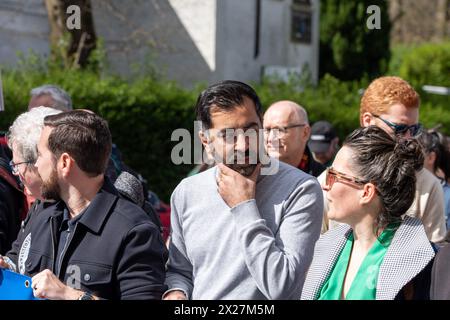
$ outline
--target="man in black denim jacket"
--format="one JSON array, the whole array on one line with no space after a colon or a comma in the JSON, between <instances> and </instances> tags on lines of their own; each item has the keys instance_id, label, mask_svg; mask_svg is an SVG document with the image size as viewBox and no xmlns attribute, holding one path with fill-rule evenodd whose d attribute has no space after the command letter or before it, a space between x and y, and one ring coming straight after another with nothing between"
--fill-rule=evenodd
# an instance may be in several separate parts
<instances>
[{"instance_id":1,"label":"man in black denim jacket","mask_svg":"<svg viewBox=\"0 0 450 320\"><path fill-rule=\"evenodd\" d=\"M106 122L98 116L89 112L77 110L47 117L44 122L44 127L38 146L38 158L36 166L43 180L42 194L47 199L58 200L55 204L47 208L38 215L32 226L33 239L26 265L26 274L32 276L32 286L35 297L50 299L160 299L165 289L164 282L167 253L158 229L143 210L131 202L121 198L112 184L104 175L111 148L111 137Z\"/></svg>"}]
</instances>

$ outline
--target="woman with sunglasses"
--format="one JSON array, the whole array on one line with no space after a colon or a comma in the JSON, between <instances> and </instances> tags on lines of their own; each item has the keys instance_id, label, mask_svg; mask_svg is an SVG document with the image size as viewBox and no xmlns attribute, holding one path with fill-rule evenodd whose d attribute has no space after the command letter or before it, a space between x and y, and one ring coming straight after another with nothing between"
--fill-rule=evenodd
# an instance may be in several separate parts
<instances>
[{"instance_id":1,"label":"woman with sunglasses","mask_svg":"<svg viewBox=\"0 0 450 320\"><path fill-rule=\"evenodd\" d=\"M421 220L403 215L411 205L415 195L416 172L423 164L423 156L419 144L414 139L395 139L379 127L371 126L358 129L348 136L333 163L326 173L326 180L323 189L327 191L329 206L328 217L342 224L323 234L316 244L313 260L307 275L301 299L336 300L344 299L355 300L429 299L430 275L435 251L428 239Z\"/></svg>"}]
</instances>

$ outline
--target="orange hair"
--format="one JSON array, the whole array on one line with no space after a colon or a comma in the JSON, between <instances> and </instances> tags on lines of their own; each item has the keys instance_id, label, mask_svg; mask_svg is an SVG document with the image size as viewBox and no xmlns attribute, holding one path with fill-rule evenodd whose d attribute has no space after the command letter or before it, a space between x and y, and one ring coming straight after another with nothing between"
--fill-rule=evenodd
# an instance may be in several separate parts
<instances>
[{"instance_id":1,"label":"orange hair","mask_svg":"<svg viewBox=\"0 0 450 320\"><path fill-rule=\"evenodd\" d=\"M377 115L379 115L387 112L391 106L397 103L401 103L408 108L418 108L420 103L420 98L418 94L410 84L401 78L393 76L386 76L378 78L371 82L367 89L365 91L361 100L360 107L360 121L362 126L362 117L365 112L368 112Z\"/></svg>"}]
</instances>

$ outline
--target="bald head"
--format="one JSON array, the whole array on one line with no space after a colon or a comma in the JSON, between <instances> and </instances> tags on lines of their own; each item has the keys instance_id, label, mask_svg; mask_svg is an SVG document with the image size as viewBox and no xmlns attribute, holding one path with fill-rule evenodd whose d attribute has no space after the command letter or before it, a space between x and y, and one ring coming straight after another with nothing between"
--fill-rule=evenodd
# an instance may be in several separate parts
<instances>
[{"instance_id":1,"label":"bald head","mask_svg":"<svg viewBox=\"0 0 450 320\"><path fill-rule=\"evenodd\" d=\"M268 118L272 119L277 118L300 123L304 123L309 124L309 122L306 110L298 104L292 101L286 100L282 100L284 101L279 101L272 104L267 110L264 116L264 119Z\"/></svg>"},{"instance_id":2,"label":"bald head","mask_svg":"<svg viewBox=\"0 0 450 320\"><path fill-rule=\"evenodd\" d=\"M305 109L293 101L284 100L273 103L267 110L264 117L265 141L266 149L270 156L278 158L282 161L294 166L298 166L302 158L308 140L310 135L310 130L308 116Z\"/></svg>"}]
</instances>

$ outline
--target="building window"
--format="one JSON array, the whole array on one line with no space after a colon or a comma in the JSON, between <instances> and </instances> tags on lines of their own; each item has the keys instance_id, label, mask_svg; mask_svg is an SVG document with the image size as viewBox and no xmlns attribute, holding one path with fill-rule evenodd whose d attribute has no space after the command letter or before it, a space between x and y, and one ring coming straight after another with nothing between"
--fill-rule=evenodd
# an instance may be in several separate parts
<instances>
[{"instance_id":1,"label":"building window","mask_svg":"<svg viewBox=\"0 0 450 320\"><path fill-rule=\"evenodd\" d=\"M310 0L293 0L291 8L291 41L301 43L311 43L312 23L312 12Z\"/></svg>"},{"instance_id":2,"label":"building window","mask_svg":"<svg viewBox=\"0 0 450 320\"><path fill-rule=\"evenodd\" d=\"M311 6L310 0L293 0L293 5L302 5Z\"/></svg>"}]
</instances>

